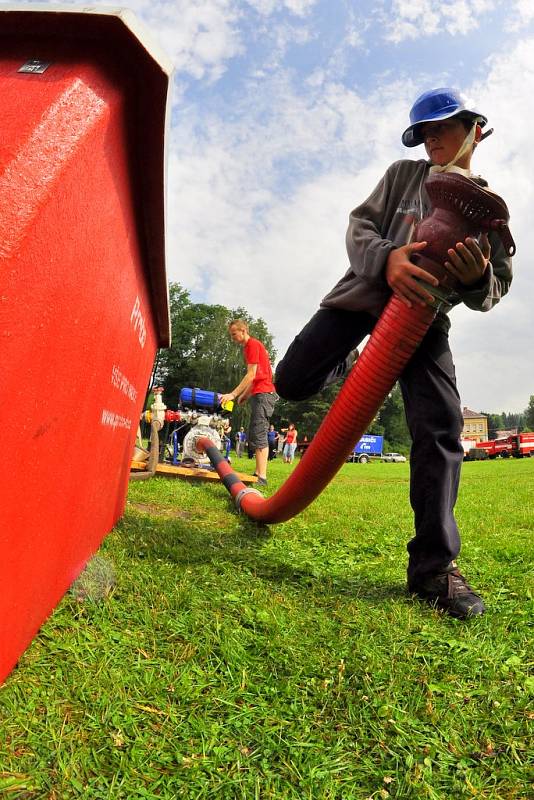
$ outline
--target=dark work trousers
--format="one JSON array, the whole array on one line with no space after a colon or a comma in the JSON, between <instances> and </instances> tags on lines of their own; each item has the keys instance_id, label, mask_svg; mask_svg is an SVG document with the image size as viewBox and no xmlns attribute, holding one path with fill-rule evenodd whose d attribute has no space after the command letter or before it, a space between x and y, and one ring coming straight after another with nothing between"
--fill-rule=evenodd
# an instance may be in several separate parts
<instances>
[{"instance_id":1,"label":"dark work trousers","mask_svg":"<svg viewBox=\"0 0 534 800\"><path fill-rule=\"evenodd\" d=\"M447 334L432 326L427 333L399 379L412 443L410 462L411 475L410 500L414 513L415 535L408 544L409 559L408 580L411 585L443 569L457 556L460 549L460 540L454 514L463 454L460 439L463 423L460 400L456 386L454 367ZM327 376L374 327L377 319L366 313L327 308L321 308L296 337L276 370L275 384L278 394L285 399L295 401L307 398L321 389Z\"/></svg>"}]
</instances>

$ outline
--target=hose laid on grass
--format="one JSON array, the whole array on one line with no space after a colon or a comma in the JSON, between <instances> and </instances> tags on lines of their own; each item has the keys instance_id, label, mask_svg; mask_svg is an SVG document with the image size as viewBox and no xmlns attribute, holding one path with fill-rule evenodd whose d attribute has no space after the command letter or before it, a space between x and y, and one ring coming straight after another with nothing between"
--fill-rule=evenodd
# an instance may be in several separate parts
<instances>
[{"instance_id":1,"label":"hose laid on grass","mask_svg":"<svg viewBox=\"0 0 534 800\"><path fill-rule=\"evenodd\" d=\"M298 465L278 491L272 497L264 498L257 490L246 487L223 458L211 440L206 437L197 440L196 447L204 451L240 510L256 521L264 523L278 523L290 519L309 505L327 485L347 459L355 444L363 435L433 321L437 310L429 305L408 307L394 295L386 306L370 337L318 431Z\"/></svg>"}]
</instances>

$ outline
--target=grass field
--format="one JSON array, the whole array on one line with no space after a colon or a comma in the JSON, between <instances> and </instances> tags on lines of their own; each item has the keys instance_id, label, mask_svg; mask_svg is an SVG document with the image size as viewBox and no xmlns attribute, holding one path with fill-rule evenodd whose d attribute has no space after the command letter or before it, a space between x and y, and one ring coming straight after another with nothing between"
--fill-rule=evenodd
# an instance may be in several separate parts
<instances>
[{"instance_id":1,"label":"grass field","mask_svg":"<svg viewBox=\"0 0 534 800\"><path fill-rule=\"evenodd\" d=\"M126 515L101 548L99 564L115 569L116 586L107 597L79 599L68 593L0 691L0 798L48 799L215 798L222 800L364 800L368 798L524 800L534 797L533 747L534 695L532 618L533 605L534 459L465 464L457 516L464 536L460 565L485 600L488 613L467 623L450 619L411 599L405 592L405 545L411 534L407 464L347 464L324 494L300 517L271 529L258 527L235 513L223 486L157 479L131 485ZM270 468L270 493L283 481L289 467L276 461ZM249 469L252 462L241 460L236 466Z\"/></svg>"}]
</instances>

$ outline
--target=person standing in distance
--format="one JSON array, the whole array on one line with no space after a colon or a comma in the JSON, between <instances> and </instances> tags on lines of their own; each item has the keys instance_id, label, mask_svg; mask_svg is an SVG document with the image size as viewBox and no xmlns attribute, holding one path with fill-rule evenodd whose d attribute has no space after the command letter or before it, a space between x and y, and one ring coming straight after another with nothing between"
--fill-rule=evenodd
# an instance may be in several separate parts
<instances>
[{"instance_id":1,"label":"person standing in distance","mask_svg":"<svg viewBox=\"0 0 534 800\"><path fill-rule=\"evenodd\" d=\"M275 426L271 423L269 427L268 436L268 445L269 449L268 460L273 460L276 456L277 451L278 447L278 443L279 433L275 430Z\"/></svg>"},{"instance_id":2,"label":"person standing in distance","mask_svg":"<svg viewBox=\"0 0 534 800\"><path fill-rule=\"evenodd\" d=\"M242 426L237 433L235 438L236 446L236 454L238 457L242 457L244 452L247 439L246 434Z\"/></svg>"},{"instance_id":3,"label":"person standing in distance","mask_svg":"<svg viewBox=\"0 0 534 800\"><path fill-rule=\"evenodd\" d=\"M284 446L283 451L284 459L284 463L291 463L293 462L298 443L297 439L298 435L298 431L295 427L294 423L290 423L284 438Z\"/></svg>"},{"instance_id":4,"label":"person standing in distance","mask_svg":"<svg viewBox=\"0 0 534 800\"><path fill-rule=\"evenodd\" d=\"M231 321L228 327L230 339L243 348L244 359L247 367L246 374L235 389L221 397L221 405L230 400L236 400L241 405L251 397L251 416L248 437L249 446L255 451L256 467L255 473L260 485L267 485L268 439L269 425L277 397L272 379L272 371L267 351L261 342L250 335L248 325L244 320L238 319Z\"/></svg>"}]
</instances>

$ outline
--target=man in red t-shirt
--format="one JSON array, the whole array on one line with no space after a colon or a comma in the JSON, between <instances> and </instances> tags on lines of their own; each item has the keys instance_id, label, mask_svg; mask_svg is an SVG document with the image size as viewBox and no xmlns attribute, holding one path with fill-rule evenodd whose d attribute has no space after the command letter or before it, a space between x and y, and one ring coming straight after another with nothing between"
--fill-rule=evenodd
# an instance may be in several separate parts
<instances>
[{"instance_id":1,"label":"man in red t-shirt","mask_svg":"<svg viewBox=\"0 0 534 800\"><path fill-rule=\"evenodd\" d=\"M228 327L229 333L232 340L243 348L244 357L247 367L247 372L235 390L221 396L221 405L230 400L236 400L240 405L251 397L251 417L248 435L249 446L255 450L256 462L256 474L259 484L267 485L268 440L267 436L270 420L277 397L272 379L272 372L268 354L263 344L258 340L250 336L247 322L238 319L231 322Z\"/></svg>"}]
</instances>

